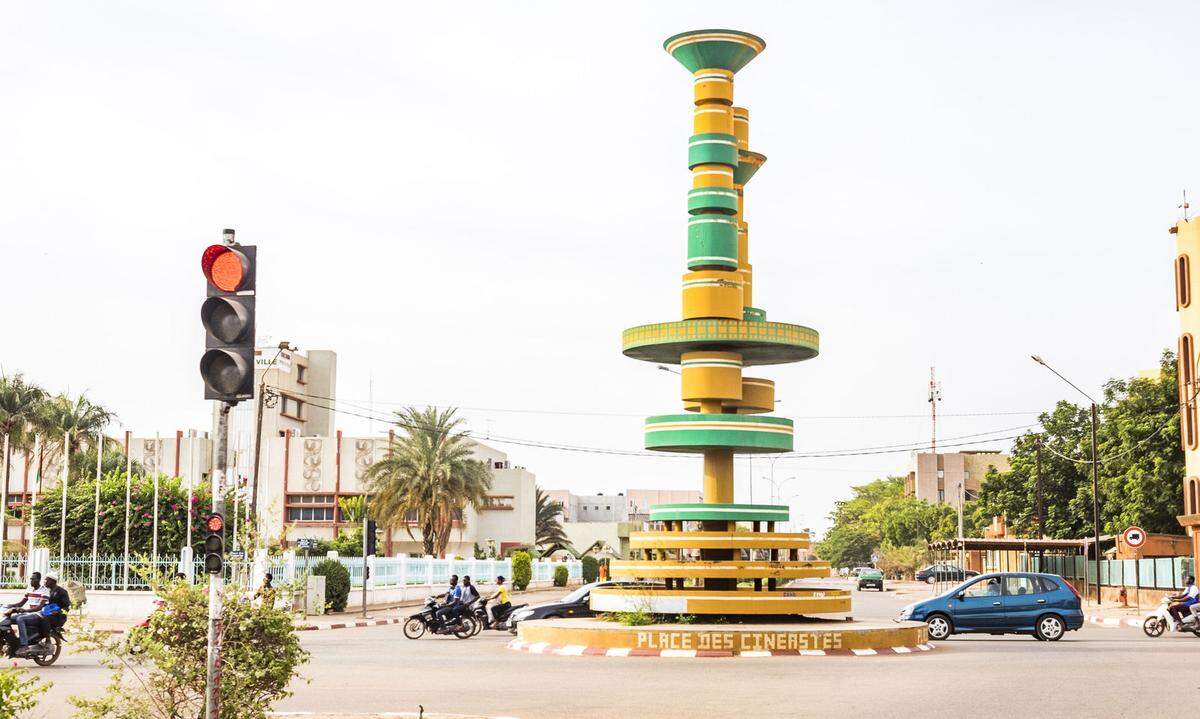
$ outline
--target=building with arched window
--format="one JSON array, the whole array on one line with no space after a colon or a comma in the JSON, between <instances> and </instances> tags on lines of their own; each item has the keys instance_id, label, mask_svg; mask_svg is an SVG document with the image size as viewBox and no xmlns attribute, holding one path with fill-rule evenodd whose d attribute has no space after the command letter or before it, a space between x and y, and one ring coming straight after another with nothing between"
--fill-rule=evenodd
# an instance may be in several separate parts
<instances>
[{"instance_id":1,"label":"building with arched window","mask_svg":"<svg viewBox=\"0 0 1200 719\"><path fill-rule=\"evenodd\" d=\"M1200 390L1200 374L1194 338L1200 337L1200 304L1191 303L1196 289L1190 269L1190 257L1200 257L1200 221L1181 220L1171 230L1176 240L1176 255L1172 262L1174 281L1176 310L1180 320L1180 333L1177 344L1181 443L1185 454L1186 469L1182 484L1182 502L1183 512L1177 519L1191 537L1193 558L1200 560L1200 422L1197 415L1197 394Z\"/></svg>"}]
</instances>

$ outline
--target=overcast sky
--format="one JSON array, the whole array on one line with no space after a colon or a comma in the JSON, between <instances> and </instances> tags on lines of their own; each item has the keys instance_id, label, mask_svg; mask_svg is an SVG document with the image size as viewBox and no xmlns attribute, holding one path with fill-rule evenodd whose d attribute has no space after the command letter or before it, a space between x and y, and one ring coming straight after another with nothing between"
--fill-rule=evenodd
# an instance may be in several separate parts
<instances>
[{"instance_id":1,"label":"overcast sky","mask_svg":"<svg viewBox=\"0 0 1200 719\"><path fill-rule=\"evenodd\" d=\"M0 365L55 390L86 391L138 434L209 425L196 364L204 348L198 313L204 290L198 255L227 226L259 248L259 333L339 353L338 395L354 404L384 412L407 402L461 405L473 431L486 435L622 450L641 449L641 416L679 411L677 378L620 355L622 328L677 318L685 251L692 80L660 47L664 37L690 28L731 27L760 34L768 49L736 77L735 102L751 109L751 147L771 158L746 191L756 302L772 319L810 326L822 333L820 357L757 373L777 380L781 414L795 418L797 452L925 443L931 434L926 395L931 364L944 382L942 440L1024 426L1070 390L1028 358L1036 352L1093 394L1105 379L1152 367L1176 336L1171 265L1180 191L1197 180L1197 3L997 2L622 3L575 3L13 3L0 26L0 218L5 316ZM493 442L547 486L583 492L700 485L700 460L564 452ZM903 452L820 459L780 458L772 470L800 523L822 529L833 503L855 484L906 471L910 456ZM738 500L748 499L749 463L738 460ZM362 434L368 421L343 415L339 428ZM753 498L766 500L770 483L759 480ZM769 462L757 459L752 474L770 475Z\"/></svg>"}]
</instances>

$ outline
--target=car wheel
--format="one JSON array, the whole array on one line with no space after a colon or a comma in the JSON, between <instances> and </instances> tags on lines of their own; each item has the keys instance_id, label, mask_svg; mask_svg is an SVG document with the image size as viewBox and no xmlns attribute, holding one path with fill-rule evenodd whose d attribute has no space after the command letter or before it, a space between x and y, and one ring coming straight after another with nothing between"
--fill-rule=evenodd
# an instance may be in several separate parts
<instances>
[{"instance_id":1,"label":"car wheel","mask_svg":"<svg viewBox=\"0 0 1200 719\"><path fill-rule=\"evenodd\" d=\"M1062 619L1055 615L1044 615L1038 619L1035 628L1035 633L1042 641L1056 641L1060 639L1065 632L1065 626Z\"/></svg>"},{"instance_id":2,"label":"car wheel","mask_svg":"<svg viewBox=\"0 0 1200 719\"><path fill-rule=\"evenodd\" d=\"M936 578L932 575L931 575L926 578L925 582L931 585L936 583Z\"/></svg>"},{"instance_id":3,"label":"car wheel","mask_svg":"<svg viewBox=\"0 0 1200 719\"><path fill-rule=\"evenodd\" d=\"M940 614L934 614L927 619L928 633L930 639L939 641L947 639L953 632L953 626L951 621L947 616Z\"/></svg>"}]
</instances>

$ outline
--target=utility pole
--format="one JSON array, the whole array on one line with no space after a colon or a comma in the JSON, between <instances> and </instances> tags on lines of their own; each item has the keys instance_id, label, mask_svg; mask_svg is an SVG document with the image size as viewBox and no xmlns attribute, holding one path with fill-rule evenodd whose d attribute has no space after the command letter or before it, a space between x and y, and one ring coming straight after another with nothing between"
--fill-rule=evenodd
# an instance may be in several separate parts
<instances>
[{"instance_id":1,"label":"utility pole","mask_svg":"<svg viewBox=\"0 0 1200 719\"><path fill-rule=\"evenodd\" d=\"M1092 467L1093 508L1094 530L1094 558L1096 570L1096 601L1098 607L1101 603L1100 560L1100 526L1098 492L1097 428L1098 424L1098 408L1095 402L1091 403L1091 433Z\"/></svg>"},{"instance_id":2,"label":"utility pole","mask_svg":"<svg viewBox=\"0 0 1200 719\"><path fill-rule=\"evenodd\" d=\"M218 719L220 712L220 653L222 598L224 583L224 576L222 572L209 575L208 600L208 620L206 676L206 719ZM228 415L235 403L229 402L221 402L218 417L216 455L212 483L212 512L223 516L225 511L223 494L225 475L227 466L228 430Z\"/></svg>"},{"instance_id":3,"label":"utility pole","mask_svg":"<svg viewBox=\"0 0 1200 719\"><path fill-rule=\"evenodd\" d=\"M1035 444L1035 487L1036 517L1039 539L1045 538L1044 521L1043 489L1041 471L1041 460L1042 438L1040 434L1035 436L1034 440Z\"/></svg>"}]
</instances>

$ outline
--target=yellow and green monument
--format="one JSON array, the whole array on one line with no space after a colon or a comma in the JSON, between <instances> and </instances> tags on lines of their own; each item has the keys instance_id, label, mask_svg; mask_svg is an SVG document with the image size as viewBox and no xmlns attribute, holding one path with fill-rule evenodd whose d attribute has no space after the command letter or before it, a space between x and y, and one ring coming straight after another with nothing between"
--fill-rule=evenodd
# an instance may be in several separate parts
<instances>
[{"instance_id":1,"label":"yellow and green monument","mask_svg":"<svg viewBox=\"0 0 1200 719\"><path fill-rule=\"evenodd\" d=\"M593 620L534 621L521 624L514 648L566 653L711 651L720 653L828 651L926 646L925 626L913 623L866 624L850 620L850 593L847 589L789 585L796 579L829 577L829 563L802 558L811 545L808 534L774 530L789 518L788 506L735 503L734 455L782 453L793 449L793 422L770 414L776 405L773 381L745 374L749 368L805 361L818 355L818 332L805 326L768 320L766 311L754 305L744 188L767 159L749 147L749 111L734 105L734 75L765 49L765 41L752 34L731 30L697 30L669 37L663 47L693 75L693 131L686 149L693 184L687 195L687 262L681 285L682 319L632 327L622 334L623 353L631 358L680 368L683 412L646 418L644 444L649 450L703 455L703 503L654 505L649 512L653 530L631 533L630 547L637 558L611 562L612 579L647 580L642 586L600 587L591 591L590 608L602 613L641 612L669 620L651 627L625 627L618 623ZM690 624L668 621L678 615L689 615ZM823 623L804 622L811 615L825 615Z\"/></svg>"}]
</instances>

